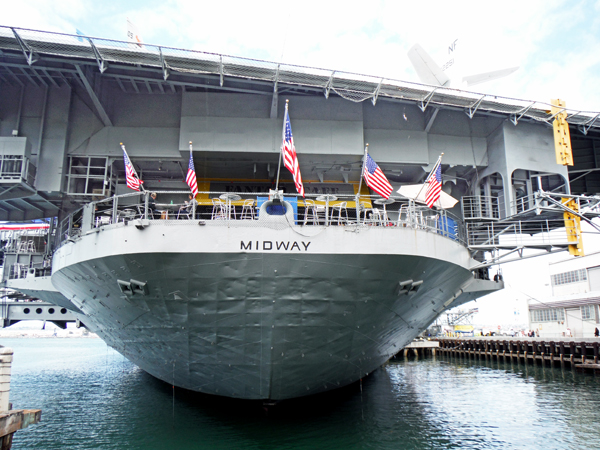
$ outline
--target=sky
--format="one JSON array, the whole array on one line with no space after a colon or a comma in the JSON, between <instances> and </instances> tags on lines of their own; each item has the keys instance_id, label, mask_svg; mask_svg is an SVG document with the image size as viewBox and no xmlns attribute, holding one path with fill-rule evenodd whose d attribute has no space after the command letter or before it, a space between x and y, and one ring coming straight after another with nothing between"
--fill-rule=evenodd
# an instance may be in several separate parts
<instances>
[{"instance_id":1,"label":"sky","mask_svg":"<svg viewBox=\"0 0 600 450\"><path fill-rule=\"evenodd\" d=\"M0 25L74 34L77 29L87 35L126 41L126 19L132 20L145 43L363 74L415 82L419 80L407 57L407 51L418 42L440 66L453 57L455 75L470 75L516 66L520 68L509 77L473 87L475 92L548 103L554 98L565 100L568 108L578 111L600 112L600 29L600 0L586 1L569 0L439 1L372 0L368 2L325 0L252 1L152 0L107 1L97 0L0 0ZM511 324L517 318L526 323L526 298L550 296L548 261L564 258L566 253L504 265L502 269L507 289L465 307L479 307L478 321L484 324ZM596 235L587 234L586 253L600 250ZM456 41L456 52L449 56L448 47Z\"/></svg>"},{"instance_id":2,"label":"sky","mask_svg":"<svg viewBox=\"0 0 600 450\"><path fill-rule=\"evenodd\" d=\"M516 66L520 67L511 77L472 87L477 92L542 102L557 98L565 100L569 109L600 112L600 90L596 88L600 77L600 1L555 0L499 1L430 1L373 0L369 2L353 2L333 0L289 0L285 2L269 0L210 2L199 0L130 0L126 2L109 0L1 0L0 25L69 33L78 29L88 35L126 41L126 18L136 25L144 42L148 43L384 77L408 81L419 81L406 55L412 45L419 43L440 66L449 60L448 47L456 40L455 67L457 74L469 75Z\"/></svg>"}]
</instances>

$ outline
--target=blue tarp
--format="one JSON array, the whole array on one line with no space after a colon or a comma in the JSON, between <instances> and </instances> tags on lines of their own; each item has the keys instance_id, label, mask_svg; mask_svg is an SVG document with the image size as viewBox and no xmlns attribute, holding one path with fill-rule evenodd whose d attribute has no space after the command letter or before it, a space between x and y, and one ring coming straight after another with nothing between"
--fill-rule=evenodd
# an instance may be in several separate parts
<instances>
[{"instance_id":1,"label":"blue tarp","mask_svg":"<svg viewBox=\"0 0 600 450\"><path fill-rule=\"evenodd\" d=\"M437 222L437 226L439 233L447 236L454 240L458 240L458 236L457 225L455 220L449 217L442 217L444 216L438 218Z\"/></svg>"}]
</instances>

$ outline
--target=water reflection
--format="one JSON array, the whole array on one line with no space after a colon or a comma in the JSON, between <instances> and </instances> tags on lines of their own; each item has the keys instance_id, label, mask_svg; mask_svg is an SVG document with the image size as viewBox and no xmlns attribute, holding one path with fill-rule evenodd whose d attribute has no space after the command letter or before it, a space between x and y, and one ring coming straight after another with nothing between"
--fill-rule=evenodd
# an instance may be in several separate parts
<instances>
[{"instance_id":1,"label":"water reflection","mask_svg":"<svg viewBox=\"0 0 600 450\"><path fill-rule=\"evenodd\" d=\"M360 382L327 394L285 402L265 410L261 402L232 400L177 389L148 375L96 339L14 339L1 342L15 349L11 398L16 407L39 407L43 409L42 423L18 433L13 448L74 449L229 449L233 448L264 449L364 449L599 448L600 439L596 429L600 421L600 378L565 369L533 366L515 362L478 361L441 357L423 360L393 361Z\"/></svg>"}]
</instances>

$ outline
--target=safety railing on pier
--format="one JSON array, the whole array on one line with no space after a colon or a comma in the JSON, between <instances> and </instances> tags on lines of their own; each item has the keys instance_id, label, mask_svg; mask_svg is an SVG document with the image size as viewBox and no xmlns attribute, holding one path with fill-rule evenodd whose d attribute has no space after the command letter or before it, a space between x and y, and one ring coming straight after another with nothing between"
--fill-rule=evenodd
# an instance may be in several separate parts
<instances>
[{"instance_id":1,"label":"safety railing on pier","mask_svg":"<svg viewBox=\"0 0 600 450\"><path fill-rule=\"evenodd\" d=\"M163 225L180 225L202 221L208 225L225 225L229 227L252 227L264 226L259 217L262 204L270 199L267 194L219 192L200 192L195 199L189 199L189 191L157 191L154 199L149 191L112 197L91 203L69 215L57 227L55 249L66 240L77 239L84 231L105 227L112 227L140 219ZM466 237L463 222L446 211L432 209L401 198L389 200L360 196L357 207L356 197L349 195L306 195L306 198L284 194L283 200L291 205L294 219L287 226L314 227L347 226L368 227L406 227L431 231L464 244Z\"/></svg>"}]
</instances>

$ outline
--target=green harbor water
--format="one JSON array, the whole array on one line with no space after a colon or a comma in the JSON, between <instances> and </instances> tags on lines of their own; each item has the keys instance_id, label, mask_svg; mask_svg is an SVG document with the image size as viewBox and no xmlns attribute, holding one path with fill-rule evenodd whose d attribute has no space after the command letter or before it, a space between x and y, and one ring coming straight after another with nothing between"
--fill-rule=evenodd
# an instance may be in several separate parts
<instances>
[{"instance_id":1,"label":"green harbor water","mask_svg":"<svg viewBox=\"0 0 600 450\"><path fill-rule=\"evenodd\" d=\"M175 388L148 375L97 339L87 338L1 339L0 345L11 347L15 352L12 370L11 399L14 408L42 408L42 422L16 433L13 449L318 449L600 449L600 377L570 370L513 363L470 361L446 357L392 361L363 380L343 389L319 396L285 402L265 410L261 402L232 400L193 393Z\"/></svg>"}]
</instances>

